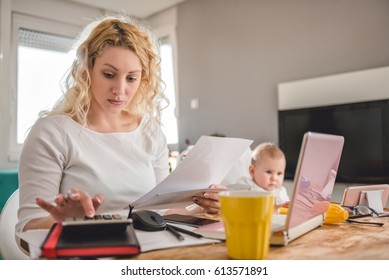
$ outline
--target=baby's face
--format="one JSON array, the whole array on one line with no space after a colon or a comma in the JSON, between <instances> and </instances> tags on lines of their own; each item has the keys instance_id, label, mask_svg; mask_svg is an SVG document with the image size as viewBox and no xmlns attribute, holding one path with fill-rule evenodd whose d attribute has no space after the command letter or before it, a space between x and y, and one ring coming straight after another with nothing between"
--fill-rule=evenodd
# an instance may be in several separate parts
<instances>
[{"instance_id":1,"label":"baby's face","mask_svg":"<svg viewBox=\"0 0 389 280\"><path fill-rule=\"evenodd\" d=\"M282 186L283 182L286 163L283 158L277 158L263 157L258 161L256 162L255 166L251 165L249 170L252 177L256 184L268 191L272 191L278 187Z\"/></svg>"}]
</instances>

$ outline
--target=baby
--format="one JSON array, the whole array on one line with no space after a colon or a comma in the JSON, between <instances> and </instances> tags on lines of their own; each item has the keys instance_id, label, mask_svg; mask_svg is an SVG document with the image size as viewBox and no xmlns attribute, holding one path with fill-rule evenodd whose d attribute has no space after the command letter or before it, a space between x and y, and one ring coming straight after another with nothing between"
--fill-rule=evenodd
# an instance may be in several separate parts
<instances>
[{"instance_id":1,"label":"baby","mask_svg":"<svg viewBox=\"0 0 389 280\"><path fill-rule=\"evenodd\" d=\"M278 206L286 206L289 201L289 197L287 193L286 189L283 185L286 162L285 156L281 149L277 145L267 142L265 142L257 146L252 153L251 163L249 167L249 172L252 178L245 178L243 183L253 186L259 187L261 190L273 192L275 196L275 204Z\"/></svg>"}]
</instances>

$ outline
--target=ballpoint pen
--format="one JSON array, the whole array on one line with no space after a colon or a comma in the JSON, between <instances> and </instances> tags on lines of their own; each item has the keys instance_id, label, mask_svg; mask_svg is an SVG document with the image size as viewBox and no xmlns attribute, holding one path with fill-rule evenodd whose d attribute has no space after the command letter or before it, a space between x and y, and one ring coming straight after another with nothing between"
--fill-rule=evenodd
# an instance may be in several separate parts
<instances>
[{"instance_id":1,"label":"ballpoint pen","mask_svg":"<svg viewBox=\"0 0 389 280\"><path fill-rule=\"evenodd\" d=\"M171 226L167 224L166 226L166 230L170 231L177 239L181 241L185 240L184 236L179 233L176 229L176 228Z\"/></svg>"},{"instance_id":2,"label":"ballpoint pen","mask_svg":"<svg viewBox=\"0 0 389 280\"><path fill-rule=\"evenodd\" d=\"M189 235L197 238L202 238L203 236L192 231L184 229L184 228L179 227L168 224L168 226L175 230Z\"/></svg>"}]
</instances>

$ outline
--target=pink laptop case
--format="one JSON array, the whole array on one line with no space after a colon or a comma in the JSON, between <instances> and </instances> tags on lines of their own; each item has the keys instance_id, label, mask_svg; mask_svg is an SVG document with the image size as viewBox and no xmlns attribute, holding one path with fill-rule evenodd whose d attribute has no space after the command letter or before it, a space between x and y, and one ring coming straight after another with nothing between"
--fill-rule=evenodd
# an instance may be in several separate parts
<instances>
[{"instance_id":1,"label":"pink laptop case","mask_svg":"<svg viewBox=\"0 0 389 280\"><path fill-rule=\"evenodd\" d=\"M341 156L344 142L344 137L335 135L324 134L311 132L307 132L304 136L294 180L294 187L293 200L290 205L289 214L286 223L286 228L293 228L314 217L326 212L329 206Z\"/></svg>"}]
</instances>

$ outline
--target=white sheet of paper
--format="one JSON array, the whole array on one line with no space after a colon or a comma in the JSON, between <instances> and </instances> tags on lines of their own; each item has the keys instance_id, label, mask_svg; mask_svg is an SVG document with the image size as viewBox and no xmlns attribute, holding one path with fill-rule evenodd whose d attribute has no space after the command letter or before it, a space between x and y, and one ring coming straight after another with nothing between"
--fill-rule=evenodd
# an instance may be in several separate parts
<instances>
[{"instance_id":1,"label":"white sheet of paper","mask_svg":"<svg viewBox=\"0 0 389 280\"><path fill-rule=\"evenodd\" d=\"M169 207L188 205L192 203L192 197L198 193L204 192L211 184L216 184L220 183L232 167L249 147L253 141L245 139L237 138L202 136L197 142L193 148L186 157L184 161L178 165L174 171L166 178L149 192L131 204L137 209L147 208L165 205L162 207ZM183 192L181 194L176 192Z\"/></svg>"},{"instance_id":2,"label":"white sheet of paper","mask_svg":"<svg viewBox=\"0 0 389 280\"><path fill-rule=\"evenodd\" d=\"M182 241L179 240L168 231L166 230L149 232L145 231L135 230L138 239L141 247L141 252L146 252L154 250L164 249L169 248L189 246L205 244L210 244L222 242L218 240L206 238L199 238L188 235L180 232L180 234L184 236L184 240ZM193 231L195 228L187 226L180 225L182 228Z\"/></svg>"}]
</instances>

